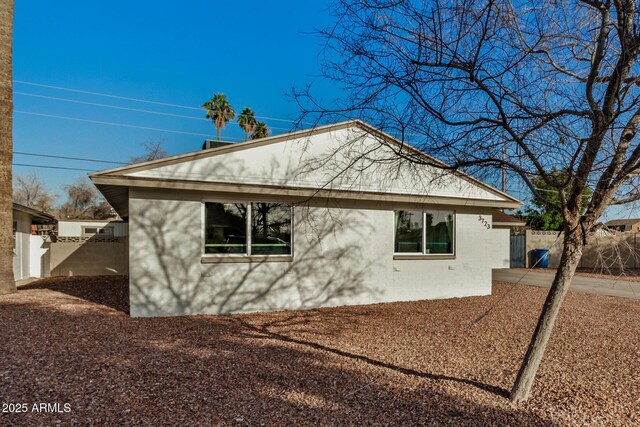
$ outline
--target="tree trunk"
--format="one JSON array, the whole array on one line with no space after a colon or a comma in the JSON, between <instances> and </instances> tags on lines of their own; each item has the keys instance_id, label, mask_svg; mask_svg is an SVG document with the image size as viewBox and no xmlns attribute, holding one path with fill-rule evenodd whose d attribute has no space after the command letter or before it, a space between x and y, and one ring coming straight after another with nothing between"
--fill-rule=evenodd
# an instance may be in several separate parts
<instances>
[{"instance_id":1,"label":"tree trunk","mask_svg":"<svg viewBox=\"0 0 640 427\"><path fill-rule=\"evenodd\" d=\"M216 126L217 136L217 140L220 141L221 139L221 131L220 127Z\"/></svg>"},{"instance_id":2,"label":"tree trunk","mask_svg":"<svg viewBox=\"0 0 640 427\"><path fill-rule=\"evenodd\" d=\"M13 215L12 192L12 118L13 108L12 85L12 45L14 0L0 0L0 295L16 291L13 269Z\"/></svg>"},{"instance_id":3,"label":"tree trunk","mask_svg":"<svg viewBox=\"0 0 640 427\"><path fill-rule=\"evenodd\" d=\"M563 301L570 286L571 281L582 255L583 243L583 237L581 232L574 229L572 233L565 231L563 251L559 267L545 302L534 333L523 361L510 396L513 401L524 401L529 398L537 371L544 354L548 341L552 333L556 319Z\"/></svg>"}]
</instances>

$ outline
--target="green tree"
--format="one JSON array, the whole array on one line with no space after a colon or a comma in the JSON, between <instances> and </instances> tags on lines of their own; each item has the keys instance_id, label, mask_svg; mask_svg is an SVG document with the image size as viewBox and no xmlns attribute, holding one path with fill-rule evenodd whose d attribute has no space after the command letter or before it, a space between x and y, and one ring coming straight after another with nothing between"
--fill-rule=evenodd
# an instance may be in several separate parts
<instances>
[{"instance_id":1,"label":"green tree","mask_svg":"<svg viewBox=\"0 0 640 427\"><path fill-rule=\"evenodd\" d=\"M547 200L552 206L545 204L540 198L533 198L532 205L525 208L524 211L519 213L527 217L527 225L537 230L562 231L564 226L564 219L562 213L553 207L561 205L558 190L548 185L546 181L540 177L532 179L532 183L538 192L543 192ZM584 214L587 208L589 199L592 193L591 188L585 187L583 193L582 204L580 214ZM568 179L567 171L565 170L555 173L555 178L560 182Z\"/></svg>"},{"instance_id":2,"label":"green tree","mask_svg":"<svg viewBox=\"0 0 640 427\"><path fill-rule=\"evenodd\" d=\"M252 135L255 130L258 123L255 117L255 113L250 107L245 107L242 111L238 118L238 123L239 127L243 129L245 133L245 141L249 140L250 135Z\"/></svg>"},{"instance_id":3,"label":"green tree","mask_svg":"<svg viewBox=\"0 0 640 427\"><path fill-rule=\"evenodd\" d=\"M251 139L258 139L268 137L271 133L265 122L257 122L256 126L251 135Z\"/></svg>"},{"instance_id":4,"label":"green tree","mask_svg":"<svg viewBox=\"0 0 640 427\"><path fill-rule=\"evenodd\" d=\"M216 128L217 132L217 139L221 140L221 129L225 127L227 123L235 117L235 111L224 94L213 94L215 95L201 106L207 111L206 118L211 120Z\"/></svg>"}]
</instances>

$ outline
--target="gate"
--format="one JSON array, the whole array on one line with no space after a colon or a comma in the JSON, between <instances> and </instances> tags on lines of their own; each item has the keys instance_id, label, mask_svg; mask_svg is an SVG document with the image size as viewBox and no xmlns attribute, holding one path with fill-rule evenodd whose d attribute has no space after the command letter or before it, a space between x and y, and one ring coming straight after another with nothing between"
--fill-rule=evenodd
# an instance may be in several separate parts
<instances>
[{"instance_id":1,"label":"gate","mask_svg":"<svg viewBox=\"0 0 640 427\"><path fill-rule=\"evenodd\" d=\"M526 267L525 240L525 234L519 235L510 235L510 268L522 268Z\"/></svg>"}]
</instances>

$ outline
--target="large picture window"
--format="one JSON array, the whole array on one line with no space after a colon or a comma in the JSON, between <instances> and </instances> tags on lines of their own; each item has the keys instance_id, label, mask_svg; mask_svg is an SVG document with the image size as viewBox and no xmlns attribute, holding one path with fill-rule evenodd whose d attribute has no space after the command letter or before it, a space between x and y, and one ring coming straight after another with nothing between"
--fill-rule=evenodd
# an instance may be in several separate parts
<instances>
[{"instance_id":1,"label":"large picture window","mask_svg":"<svg viewBox=\"0 0 640 427\"><path fill-rule=\"evenodd\" d=\"M286 204L276 203L227 203L205 202L205 211L204 254L268 255L291 255L292 229L292 207Z\"/></svg>"},{"instance_id":2,"label":"large picture window","mask_svg":"<svg viewBox=\"0 0 640 427\"><path fill-rule=\"evenodd\" d=\"M439 210L416 211L412 210L400 210L395 212L395 229L394 252L401 254L418 254L427 255L431 254L442 255L454 255L455 216L453 211Z\"/></svg>"}]
</instances>

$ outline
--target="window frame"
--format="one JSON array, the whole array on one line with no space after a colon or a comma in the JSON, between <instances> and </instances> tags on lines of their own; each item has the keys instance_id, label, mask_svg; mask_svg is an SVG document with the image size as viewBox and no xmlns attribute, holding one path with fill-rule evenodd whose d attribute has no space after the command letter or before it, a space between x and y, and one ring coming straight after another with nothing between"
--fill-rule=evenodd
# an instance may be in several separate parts
<instances>
[{"instance_id":1,"label":"window frame","mask_svg":"<svg viewBox=\"0 0 640 427\"><path fill-rule=\"evenodd\" d=\"M456 259L456 254L457 246L456 242L457 238L457 214L455 209L442 209L425 208L421 209L394 209L393 214L394 221L393 238L393 259L396 260L442 259ZM422 252L396 252L396 232L395 217L397 212L402 210L420 210L422 213ZM453 223L452 248L452 252L448 253L426 253L427 243L427 231L426 214L429 212L451 212Z\"/></svg>"},{"instance_id":2,"label":"window frame","mask_svg":"<svg viewBox=\"0 0 640 427\"><path fill-rule=\"evenodd\" d=\"M201 263L248 262L260 261L279 262L289 262L293 260L294 248L294 227L295 223L294 214L294 206L292 202L274 201L236 200L219 198L217 199L203 199L201 202ZM246 245L247 249L246 253L206 253L206 203L235 204L247 204L247 215L245 219L245 223ZM258 203L280 203L288 206L290 210L291 221L290 254L251 254L251 248L252 238L251 233L251 229L253 217L253 209L252 205Z\"/></svg>"},{"instance_id":3,"label":"window frame","mask_svg":"<svg viewBox=\"0 0 640 427\"><path fill-rule=\"evenodd\" d=\"M95 236L104 237L115 237L115 231L114 226L104 226L104 227L88 225L81 225L81 237L91 237ZM86 231L88 229L94 229L97 231L94 233L90 233ZM100 230L110 230L110 233L101 233Z\"/></svg>"}]
</instances>

